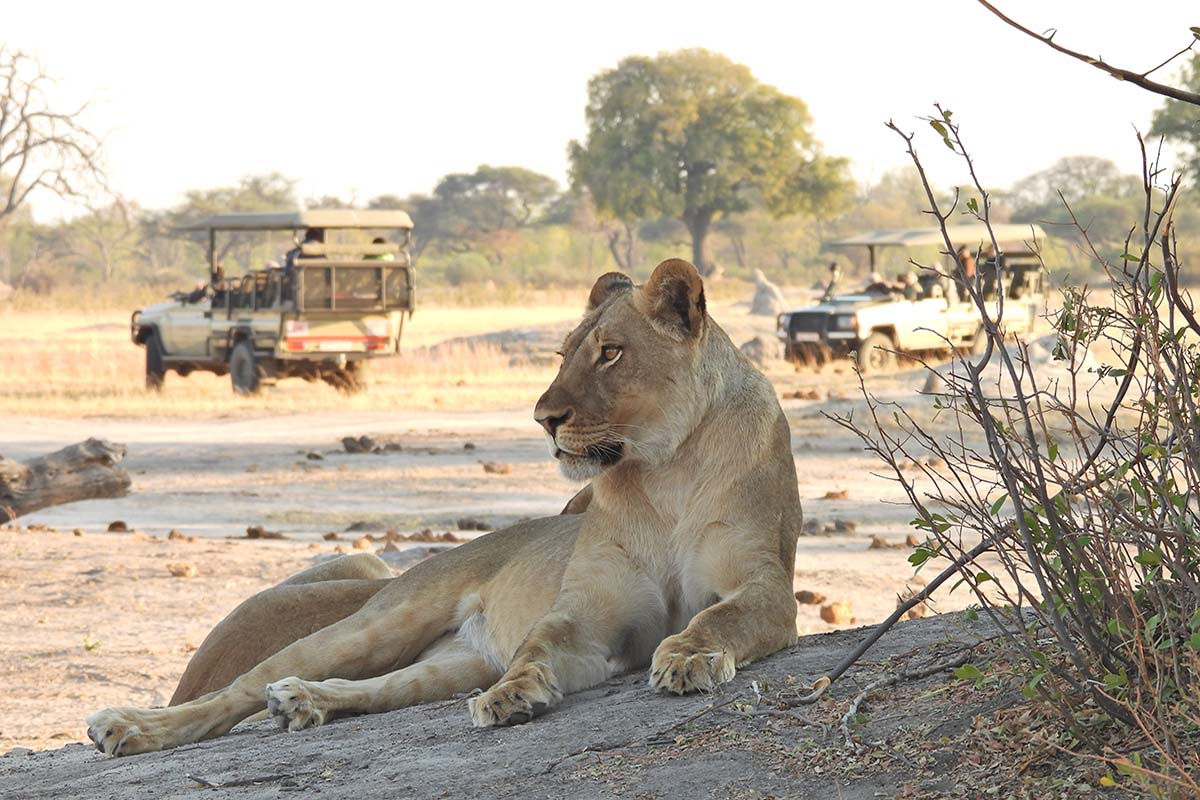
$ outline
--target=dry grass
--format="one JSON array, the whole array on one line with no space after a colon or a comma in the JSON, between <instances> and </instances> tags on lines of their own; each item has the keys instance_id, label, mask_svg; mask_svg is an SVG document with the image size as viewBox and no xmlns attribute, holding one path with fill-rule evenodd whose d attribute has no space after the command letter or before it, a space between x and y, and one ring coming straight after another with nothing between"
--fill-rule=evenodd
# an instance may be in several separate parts
<instances>
[{"instance_id":1,"label":"dry grass","mask_svg":"<svg viewBox=\"0 0 1200 800\"><path fill-rule=\"evenodd\" d=\"M144 351L128 340L128 311L9 312L0 317L0 340L6 344L0 354L0 414L76 417L91 414L123 416L191 416L199 413L230 414L338 409L379 410L479 410L531 405L553 376L553 365L517 363L493 346L472 343L431 346L450 339L510 328L566 322L578 318L582 300L559 304L461 308L421 307L406 325L403 357L378 361L373 365L374 385L367 394L347 399L325 385L287 379L257 398L234 397L227 377L195 373L184 379L171 372L161 395L143 389Z\"/></svg>"}]
</instances>

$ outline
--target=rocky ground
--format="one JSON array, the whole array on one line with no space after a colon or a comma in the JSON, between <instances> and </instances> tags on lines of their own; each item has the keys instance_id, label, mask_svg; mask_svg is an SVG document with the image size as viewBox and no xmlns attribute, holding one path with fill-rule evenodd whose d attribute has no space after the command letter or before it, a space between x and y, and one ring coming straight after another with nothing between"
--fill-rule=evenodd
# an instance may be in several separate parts
<instances>
[{"instance_id":1,"label":"rocky ground","mask_svg":"<svg viewBox=\"0 0 1200 800\"><path fill-rule=\"evenodd\" d=\"M528 725L507 729L473 730L461 700L342 720L318 729L286 735L265 722L241 726L226 737L166 752L110 760L82 743L40 753L16 751L0 759L0 796L30 798L89 797L97 800L187 798L206 788L222 796L250 799L301 796L372 798L632 797L796 798L1085 797L1090 777L1045 748L1029 757L1027 739L1005 740L989 729L1001 725L1020 696L999 684L978 686L943 672L872 694L843 731L842 717L862 685L880 676L963 660L987 661L990 629L959 614L900 624L823 700L813 706L790 706L803 687L827 670L865 634L861 629L806 637L796 647L741 670L735 680L713 695L670 697L651 692L640 673L618 677L597 688L567 698L563 705Z\"/></svg>"}]
</instances>

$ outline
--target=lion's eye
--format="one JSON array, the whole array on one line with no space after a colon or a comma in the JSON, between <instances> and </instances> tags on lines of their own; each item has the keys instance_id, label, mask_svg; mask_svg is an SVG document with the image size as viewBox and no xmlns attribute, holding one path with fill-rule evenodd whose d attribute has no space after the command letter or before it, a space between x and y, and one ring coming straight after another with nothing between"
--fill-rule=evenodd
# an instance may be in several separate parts
<instances>
[{"instance_id":1,"label":"lion's eye","mask_svg":"<svg viewBox=\"0 0 1200 800\"><path fill-rule=\"evenodd\" d=\"M614 345L606 345L601 348L599 362L601 365L610 364L618 360L622 353L622 348Z\"/></svg>"}]
</instances>

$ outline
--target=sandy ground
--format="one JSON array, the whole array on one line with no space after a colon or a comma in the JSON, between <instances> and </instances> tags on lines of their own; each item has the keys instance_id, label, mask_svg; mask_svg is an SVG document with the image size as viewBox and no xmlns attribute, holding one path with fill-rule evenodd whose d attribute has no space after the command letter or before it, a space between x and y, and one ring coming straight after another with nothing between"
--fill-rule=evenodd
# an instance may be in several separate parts
<instances>
[{"instance_id":1,"label":"sandy ground","mask_svg":"<svg viewBox=\"0 0 1200 800\"><path fill-rule=\"evenodd\" d=\"M34 512L20 522L36 529L0 530L0 632L0 674L6 675L6 691L0 698L0 752L16 746L45 748L83 739L85 715L111 704L165 704L188 659L209 629L243 599L349 544L358 535L344 530L357 521L376 529L451 531L463 516L497 527L523 517L555 514L576 488L558 476L526 412L503 413L442 415L320 414L190 423L125 420L55 421L10 417L5 420L5 454L23 458L94 434L126 443L134 486L127 498L90 501ZM806 518L822 522L847 521L858 526L853 534L802 537L797 558L796 585L852 604L858 625L886 617L912 573L906 549L867 550L873 533L902 542L910 516L892 482L868 476L874 462L815 412L829 403L789 401ZM404 450L380 455L347 455L340 446L340 436L366 434L400 442ZM821 620L816 606L800 606L799 627L802 634L837 629ZM254 524L292 537L289 541L230 541ZM172 578L166 565L173 562L191 562L200 573L194 578ZM511 464L509 475L486 474L481 459ZM941 609L961 608L970 598L952 594L938 603ZM126 521L133 533L106 533L108 523ZM827 492L847 490L846 500L823 500ZM171 529L196 540L167 541ZM322 540L328 532L340 532L341 543Z\"/></svg>"},{"instance_id":2,"label":"sandy ground","mask_svg":"<svg viewBox=\"0 0 1200 800\"><path fill-rule=\"evenodd\" d=\"M270 396L223 413L114 413L111 402L99 413L88 412L87 399L56 398L52 416L36 416L0 404L0 453L21 460L95 435L126 444L133 488L125 498L83 502L36 512L20 520L26 528L0 531L0 670L7 682L0 700L0 753L18 745L42 749L84 739L84 716L103 706L165 704L192 651L209 629L244 598L333 553L340 544L322 538L358 523L379 531L453 530L459 518L472 517L496 528L522 518L556 514L577 488L558 476L529 410L554 371L552 365L522 371L518 402L499 410L475 401L474 387L439 386L451 411L408 409L393 396L313 410L274 406ZM881 467L853 436L825 416L863 410L848 364L804 374L778 364L770 373L781 392L814 391L816 400L785 399L806 520L851 523L854 532L801 538L795 585L852 604L856 625L878 622L895 608L897 594L913 576L907 548L868 550L872 535L903 543L912 514L895 483L875 475ZM930 401L917 393L924 377L914 369L871 381L872 390L930 418ZM736 342L770 330L774 320L748 317L743 306L729 305L714 312ZM342 449L341 437L364 435L401 445L399 450L378 455L348 455ZM800 606L800 633L832 631L814 606ZM283 533L288 541L230 541L252 525ZM565 313L538 321L551 341L571 324ZM191 562L199 572L195 578L171 578L167 563ZM971 599L962 592L941 597L938 610L962 609ZM482 460L511 465L507 475L484 472ZM126 521L133 533L105 533L114 520ZM166 541L172 529L197 541ZM186 392L184 382L172 380L168 392ZM301 384L289 392L322 389Z\"/></svg>"}]
</instances>

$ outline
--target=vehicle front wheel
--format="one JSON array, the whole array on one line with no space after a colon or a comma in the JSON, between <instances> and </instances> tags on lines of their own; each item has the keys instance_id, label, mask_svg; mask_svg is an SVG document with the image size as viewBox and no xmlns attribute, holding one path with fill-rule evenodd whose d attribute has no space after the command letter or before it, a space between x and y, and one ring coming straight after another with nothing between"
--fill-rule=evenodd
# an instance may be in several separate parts
<instances>
[{"instance_id":1,"label":"vehicle front wheel","mask_svg":"<svg viewBox=\"0 0 1200 800\"><path fill-rule=\"evenodd\" d=\"M148 390L157 392L162 390L164 381L165 371L163 363L163 351L161 341L157 333L151 329L146 335L143 342L145 349L145 385Z\"/></svg>"},{"instance_id":2,"label":"vehicle front wheel","mask_svg":"<svg viewBox=\"0 0 1200 800\"><path fill-rule=\"evenodd\" d=\"M873 332L864 339L857 350L857 365L861 374L873 374L893 370L896 365L896 355L892 351L896 347L889 336L880 332Z\"/></svg>"},{"instance_id":3,"label":"vehicle front wheel","mask_svg":"<svg viewBox=\"0 0 1200 800\"><path fill-rule=\"evenodd\" d=\"M244 340L235 345L229 359L229 370L233 391L238 394L247 395L257 394L261 386L261 373L257 364L252 342Z\"/></svg>"}]
</instances>

